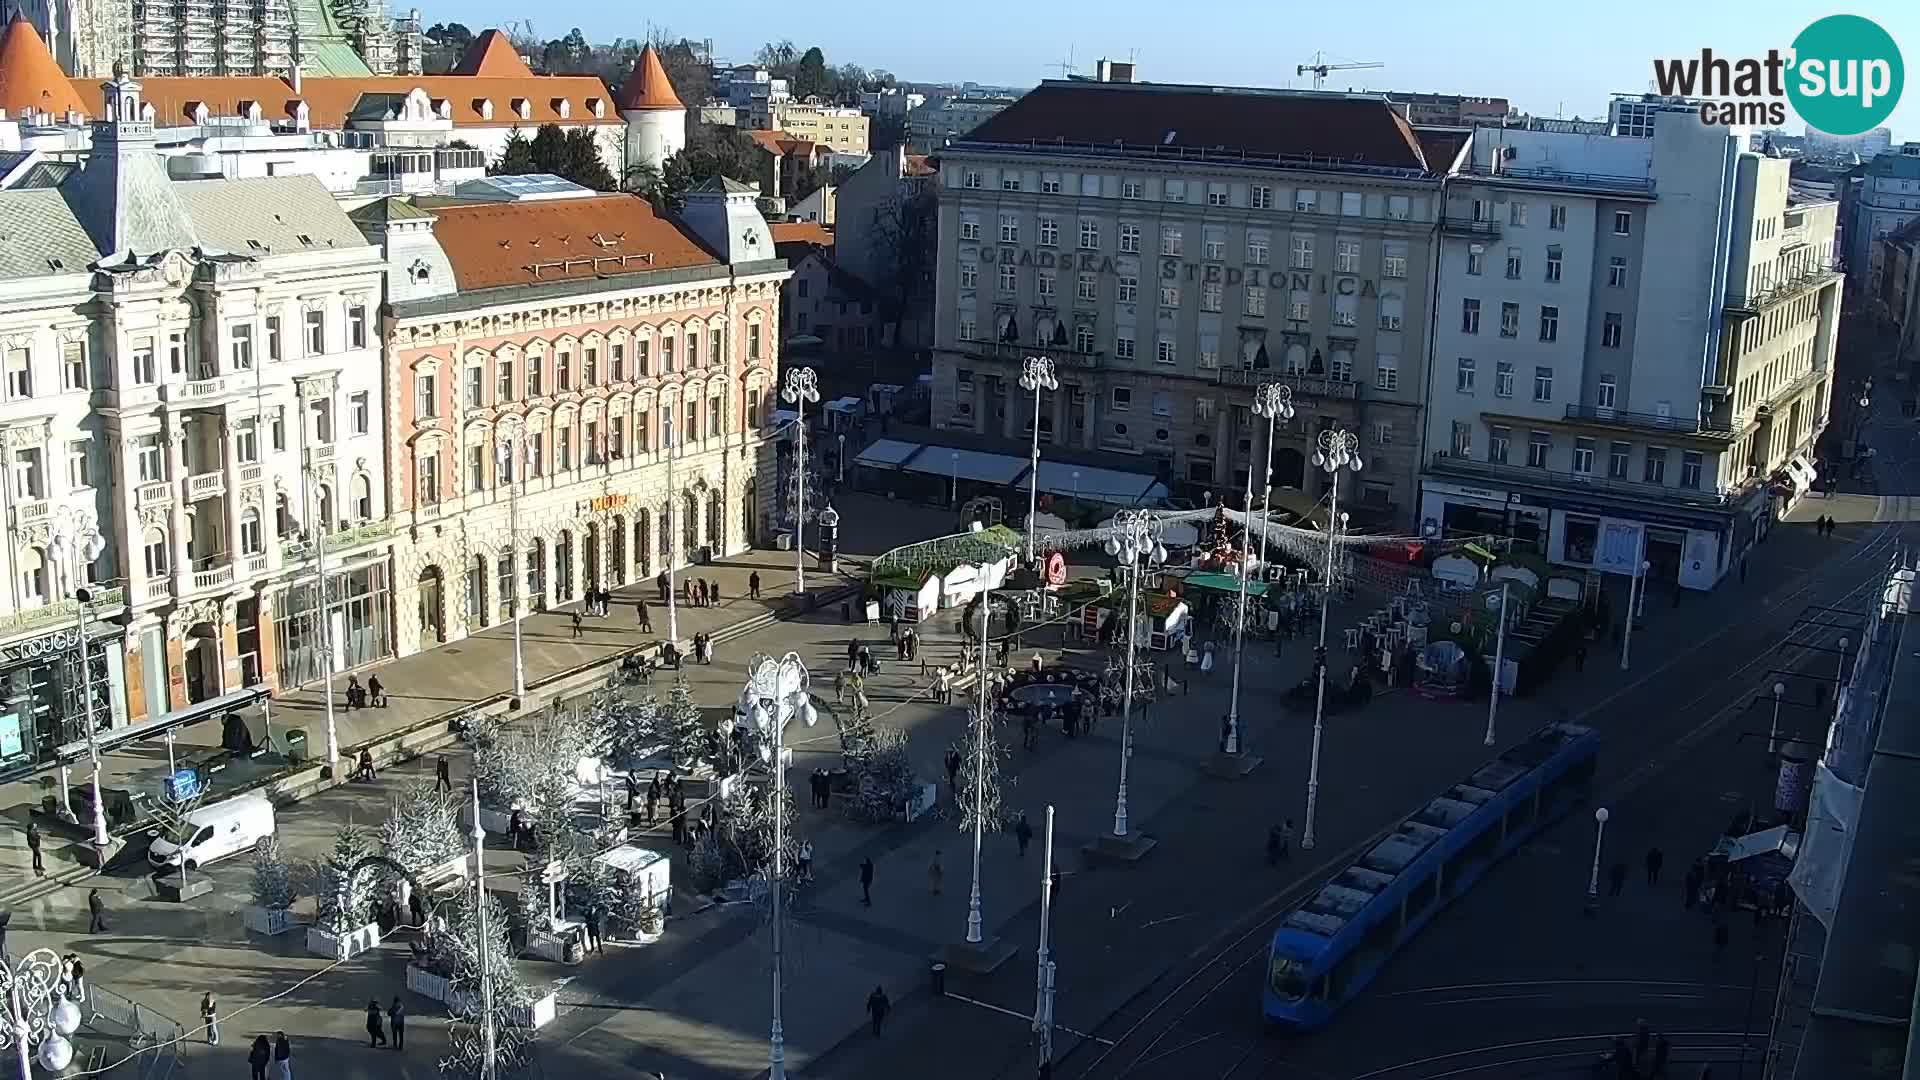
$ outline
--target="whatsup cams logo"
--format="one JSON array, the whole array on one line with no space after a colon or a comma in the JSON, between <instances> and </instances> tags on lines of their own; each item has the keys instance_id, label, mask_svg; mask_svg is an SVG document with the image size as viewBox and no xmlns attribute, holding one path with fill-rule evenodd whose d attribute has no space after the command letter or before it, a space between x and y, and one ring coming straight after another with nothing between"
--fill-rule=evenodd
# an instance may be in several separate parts
<instances>
[{"instance_id":1,"label":"whatsup cams logo","mask_svg":"<svg viewBox=\"0 0 1920 1080\"><path fill-rule=\"evenodd\" d=\"M1904 84L1903 61L1893 37L1871 19L1853 15L1832 15L1808 25L1786 50L1770 49L1764 57L1728 59L1704 47L1698 57L1654 60L1655 85L1661 95L1705 98L1699 109L1701 119L1708 124L1778 126L1786 123L1788 103L1810 127L1833 136L1857 135L1883 123L1897 106Z\"/></svg>"}]
</instances>

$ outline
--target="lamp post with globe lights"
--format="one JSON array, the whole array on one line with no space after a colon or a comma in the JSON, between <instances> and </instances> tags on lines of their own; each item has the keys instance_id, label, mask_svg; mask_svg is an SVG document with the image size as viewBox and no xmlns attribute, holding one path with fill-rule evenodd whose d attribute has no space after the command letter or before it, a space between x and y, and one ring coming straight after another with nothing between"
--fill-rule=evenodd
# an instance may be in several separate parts
<instances>
[{"instance_id":1,"label":"lamp post with globe lights","mask_svg":"<svg viewBox=\"0 0 1920 1080\"><path fill-rule=\"evenodd\" d=\"M1272 482L1272 461L1275 431L1278 423L1290 421L1295 414L1291 386L1281 383L1264 383L1256 389L1252 406L1253 415L1267 419L1267 435L1261 509L1260 563L1264 569L1266 564L1267 524L1269 519Z\"/></svg>"},{"instance_id":2,"label":"lamp post with globe lights","mask_svg":"<svg viewBox=\"0 0 1920 1080\"><path fill-rule=\"evenodd\" d=\"M796 592L805 592L804 566L805 548L806 438L806 404L819 401L817 374L811 367L795 367L787 370L782 389L782 398L796 408L795 433L796 506L795 510Z\"/></svg>"},{"instance_id":3,"label":"lamp post with globe lights","mask_svg":"<svg viewBox=\"0 0 1920 1080\"><path fill-rule=\"evenodd\" d=\"M1315 659L1317 688L1305 820L1301 843L1303 848L1312 849L1316 842L1315 833L1320 755L1322 745L1327 668L1326 634L1333 587L1337 532L1342 520L1338 510L1339 481L1342 470L1357 472L1364 466L1358 452L1358 439L1352 431L1331 427L1319 434L1313 462L1329 474L1330 505L1329 510L1327 558L1323 581L1323 593L1318 642Z\"/></svg>"},{"instance_id":4,"label":"lamp post with globe lights","mask_svg":"<svg viewBox=\"0 0 1920 1080\"><path fill-rule=\"evenodd\" d=\"M1030 356L1025 359L1019 385L1033 393L1034 406L1029 493L1029 513L1026 525L1026 558L1030 565L1034 560L1034 517L1037 512L1037 492L1040 461L1040 408L1042 391L1055 391L1058 387L1053 361L1045 356Z\"/></svg>"},{"instance_id":5,"label":"lamp post with globe lights","mask_svg":"<svg viewBox=\"0 0 1920 1080\"><path fill-rule=\"evenodd\" d=\"M1123 847L1135 844L1129 833L1128 806L1128 768L1132 750L1131 722L1133 709L1136 659L1136 629L1142 563L1160 564L1166 560L1167 554L1160 541L1160 522L1151 512L1140 510L1127 510L1115 516L1112 526L1113 534L1105 543L1105 550L1124 564L1129 573L1126 636L1127 652L1123 680L1121 759L1112 840Z\"/></svg>"},{"instance_id":6,"label":"lamp post with globe lights","mask_svg":"<svg viewBox=\"0 0 1920 1080\"><path fill-rule=\"evenodd\" d=\"M777 660L763 654L750 661L747 687L742 692L742 703L754 728L763 736L762 754L771 769L774 835L769 873L769 891L771 907L772 1005L769 1053L769 1080L786 1080L782 1010L783 976L782 894L785 884L783 860L785 845L785 777L789 753L784 744L784 728L789 721L797 719L810 728L818 721L810 696L810 673L798 653L790 652Z\"/></svg>"},{"instance_id":7,"label":"lamp post with globe lights","mask_svg":"<svg viewBox=\"0 0 1920 1080\"><path fill-rule=\"evenodd\" d=\"M1593 817L1596 825L1596 830L1590 876L1586 894L1586 910L1591 915L1597 907L1599 891L1599 879L1605 828L1610 816L1609 810L1605 807L1595 809Z\"/></svg>"},{"instance_id":8,"label":"lamp post with globe lights","mask_svg":"<svg viewBox=\"0 0 1920 1080\"><path fill-rule=\"evenodd\" d=\"M61 959L52 949L38 948L14 961L0 963L0 991L6 998L7 1022L0 1030L0 1052L10 1047L16 1051L21 1080L33 1080L33 1064L36 1058L47 1073L58 1074L73 1062L74 1048L68 1038L82 1023L81 1010L64 996Z\"/></svg>"},{"instance_id":9,"label":"lamp post with globe lights","mask_svg":"<svg viewBox=\"0 0 1920 1080\"><path fill-rule=\"evenodd\" d=\"M1768 744L1769 765L1777 764L1781 746L1779 738L1779 720L1781 704L1786 690L1784 682L1777 681L1772 685L1773 705Z\"/></svg>"}]
</instances>

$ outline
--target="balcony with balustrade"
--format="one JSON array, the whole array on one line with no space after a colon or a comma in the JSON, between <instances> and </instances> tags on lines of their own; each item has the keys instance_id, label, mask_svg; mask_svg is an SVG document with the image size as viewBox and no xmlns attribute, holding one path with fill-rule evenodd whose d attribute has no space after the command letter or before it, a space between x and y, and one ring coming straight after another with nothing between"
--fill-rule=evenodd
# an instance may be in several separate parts
<instances>
[{"instance_id":1,"label":"balcony with balustrade","mask_svg":"<svg viewBox=\"0 0 1920 1080\"><path fill-rule=\"evenodd\" d=\"M1358 395L1358 384L1350 379L1342 379L1319 373L1309 373L1280 369L1239 367L1217 369L1215 380L1220 386L1252 388L1265 383L1274 383L1289 386L1296 399L1315 398L1337 400L1356 400Z\"/></svg>"},{"instance_id":2,"label":"balcony with balustrade","mask_svg":"<svg viewBox=\"0 0 1920 1080\"><path fill-rule=\"evenodd\" d=\"M78 615L80 605L76 599L66 598L37 606L0 614L0 639L51 627L73 624ZM93 619L117 617L126 605L127 593L124 580L116 579L87 586L93 597L88 607Z\"/></svg>"},{"instance_id":3,"label":"balcony with balustrade","mask_svg":"<svg viewBox=\"0 0 1920 1080\"><path fill-rule=\"evenodd\" d=\"M1739 317L1756 317L1765 311L1841 280L1844 271L1834 262L1809 263L1796 273L1764 289L1728 293L1725 303L1727 313Z\"/></svg>"},{"instance_id":4,"label":"balcony with balustrade","mask_svg":"<svg viewBox=\"0 0 1920 1080\"><path fill-rule=\"evenodd\" d=\"M384 520L358 523L329 532L323 537L327 556L344 555L385 540L392 535L392 523ZM302 537L288 540L281 545L282 562L297 562L314 557L319 549L310 539Z\"/></svg>"},{"instance_id":5,"label":"balcony with balustrade","mask_svg":"<svg viewBox=\"0 0 1920 1080\"><path fill-rule=\"evenodd\" d=\"M1052 359L1059 369L1098 370L1104 366L1105 352L1100 350L1083 351L1072 348L1063 341L1048 345L974 339L963 339L956 343L955 350L976 360L1020 365L1028 356L1042 356Z\"/></svg>"},{"instance_id":6,"label":"balcony with balustrade","mask_svg":"<svg viewBox=\"0 0 1920 1080\"><path fill-rule=\"evenodd\" d=\"M1745 417L1739 414L1692 416L1637 412L1593 405L1569 404L1565 408L1565 419L1605 429L1629 431L1639 433L1693 436L1728 442L1737 437L1745 427Z\"/></svg>"}]
</instances>

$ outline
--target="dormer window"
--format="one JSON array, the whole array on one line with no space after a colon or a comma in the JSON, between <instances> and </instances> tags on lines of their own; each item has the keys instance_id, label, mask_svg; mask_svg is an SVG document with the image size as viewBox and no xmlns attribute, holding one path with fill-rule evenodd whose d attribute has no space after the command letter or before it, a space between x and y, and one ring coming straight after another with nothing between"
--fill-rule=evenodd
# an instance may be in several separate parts
<instances>
[{"instance_id":1,"label":"dormer window","mask_svg":"<svg viewBox=\"0 0 1920 1080\"><path fill-rule=\"evenodd\" d=\"M209 109L205 103L197 101L189 101L186 107L188 118L196 125L206 125L209 115Z\"/></svg>"},{"instance_id":2,"label":"dormer window","mask_svg":"<svg viewBox=\"0 0 1920 1080\"><path fill-rule=\"evenodd\" d=\"M157 111L154 105L150 101L142 104L139 115L142 121L150 123L154 122L157 117Z\"/></svg>"},{"instance_id":3,"label":"dormer window","mask_svg":"<svg viewBox=\"0 0 1920 1080\"><path fill-rule=\"evenodd\" d=\"M473 100L473 108L482 120L493 120L493 106L491 100L486 98L482 98Z\"/></svg>"},{"instance_id":4,"label":"dormer window","mask_svg":"<svg viewBox=\"0 0 1920 1080\"><path fill-rule=\"evenodd\" d=\"M297 130L306 132L310 127L310 108L303 100L296 100L288 109Z\"/></svg>"},{"instance_id":5,"label":"dormer window","mask_svg":"<svg viewBox=\"0 0 1920 1080\"><path fill-rule=\"evenodd\" d=\"M607 105L604 99L595 97L587 99L587 104L590 114L596 118L605 118L607 114Z\"/></svg>"},{"instance_id":6,"label":"dormer window","mask_svg":"<svg viewBox=\"0 0 1920 1080\"><path fill-rule=\"evenodd\" d=\"M447 99L434 99L431 103L433 113L436 118L442 120L451 120L451 102Z\"/></svg>"},{"instance_id":7,"label":"dormer window","mask_svg":"<svg viewBox=\"0 0 1920 1080\"><path fill-rule=\"evenodd\" d=\"M553 98L550 103L553 110L561 120L569 119L571 111L570 104L570 100L563 98Z\"/></svg>"},{"instance_id":8,"label":"dormer window","mask_svg":"<svg viewBox=\"0 0 1920 1080\"><path fill-rule=\"evenodd\" d=\"M237 103L240 115L251 121L259 121L262 117L262 110L258 101L243 99Z\"/></svg>"},{"instance_id":9,"label":"dormer window","mask_svg":"<svg viewBox=\"0 0 1920 1080\"><path fill-rule=\"evenodd\" d=\"M515 116L522 120L531 119L531 100L524 98L513 98L511 104Z\"/></svg>"}]
</instances>

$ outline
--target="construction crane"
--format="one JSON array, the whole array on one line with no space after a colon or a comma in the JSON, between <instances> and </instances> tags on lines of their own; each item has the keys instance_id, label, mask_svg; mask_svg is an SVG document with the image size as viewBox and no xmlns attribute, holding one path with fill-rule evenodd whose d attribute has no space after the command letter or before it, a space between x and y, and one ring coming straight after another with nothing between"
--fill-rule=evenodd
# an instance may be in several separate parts
<instances>
[{"instance_id":1,"label":"construction crane","mask_svg":"<svg viewBox=\"0 0 1920 1080\"><path fill-rule=\"evenodd\" d=\"M1384 63L1372 62L1327 63L1322 53L1316 52L1312 63L1297 65L1296 76L1307 75L1310 71L1314 77L1314 89L1318 90L1322 88L1327 75L1332 71L1373 69L1384 68Z\"/></svg>"}]
</instances>

